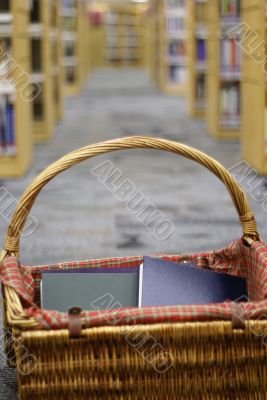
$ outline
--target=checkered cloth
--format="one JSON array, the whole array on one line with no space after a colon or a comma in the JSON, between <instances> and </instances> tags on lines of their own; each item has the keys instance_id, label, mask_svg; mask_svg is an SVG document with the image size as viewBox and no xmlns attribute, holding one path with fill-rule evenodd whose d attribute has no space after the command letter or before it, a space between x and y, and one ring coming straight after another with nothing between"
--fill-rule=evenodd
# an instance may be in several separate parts
<instances>
[{"instance_id":1,"label":"checkered cloth","mask_svg":"<svg viewBox=\"0 0 267 400\"><path fill-rule=\"evenodd\" d=\"M196 267L210 269L216 271L244 277L247 282L249 301L242 303L242 320L266 318L267 312L267 245L263 242L256 242L249 248L244 245L241 240L237 240L220 250L199 254L176 256L156 256L172 262L190 261L194 263ZM13 288L20 297L26 316L34 318L40 324L40 328L48 329L59 329L68 328L68 314L49 310L43 310L39 306L41 271L46 270L87 268L94 267L131 267L138 266L142 263L143 257L133 257L113 258L40 266L36 267L20 266L19 261L14 257L9 257L0 264L0 280L2 284ZM233 309L231 301L218 304L213 304L181 306L133 308L124 308L99 311L84 311L83 316L83 327L108 326L173 322L227 320L232 320Z\"/></svg>"}]
</instances>

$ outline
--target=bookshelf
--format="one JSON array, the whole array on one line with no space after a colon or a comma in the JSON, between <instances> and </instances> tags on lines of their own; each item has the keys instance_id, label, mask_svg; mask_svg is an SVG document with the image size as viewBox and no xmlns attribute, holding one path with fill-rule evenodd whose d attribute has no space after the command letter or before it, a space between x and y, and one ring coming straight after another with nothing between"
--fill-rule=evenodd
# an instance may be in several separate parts
<instances>
[{"instance_id":1,"label":"bookshelf","mask_svg":"<svg viewBox=\"0 0 267 400\"><path fill-rule=\"evenodd\" d=\"M82 79L83 83L87 78L90 70L90 56L89 52L90 46L89 25L89 17L87 7L87 3L86 1L82 1L80 9L81 27L81 36L82 40L80 42L80 53L82 57L81 60L82 75Z\"/></svg>"},{"instance_id":2,"label":"bookshelf","mask_svg":"<svg viewBox=\"0 0 267 400\"><path fill-rule=\"evenodd\" d=\"M0 59L1 67L0 90L0 127L1 131L0 152L0 179L19 177L25 174L31 163L32 157L31 111L30 98L30 94L32 86L30 78L30 49L27 31L29 23L29 2L25 0L0 1L0 48L1 54Z\"/></svg>"},{"instance_id":3,"label":"bookshelf","mask_svg":"<svg viewBox=\"0 0 267 400\"><path fill-rule=\"evenodd\" d=\"M157 87L160 85L159 76L159 70L158 59L160 58L159 49L159 37L158 30L159 26L160 14L158 10L159 5L159 1L155 0L151 0L148 8L145 14L145 47L147 56L145 60L147 70L151 80Z\"/></svg>"},{"instance_id":4,"label":"bookshelf","mask_svg":"<svg viewBox=\"0 0 267 400\"><path fill-rule=\"evenodd\" d=\"M186 15L186 0L165 0L165 2L159 2L158 9L161 20L160 29L157 31L160 36L158 40L161 54L159 61L161 65L160 80L161 89L167 94L182 95L186 94L187 80L187 50L186 46L187 42Z\"/></svg>"},{"instance_id":5,"label":"bookshelf","mask_svg":"<svg viewBox=\"0 0 267 400\"><path fill-rule=\"evenodd\" d=\"M267 171L267 113L266 58L266 22L267 18L266 1L258 0L242 0L242 22L245 24L241 32L243 39L241 42L243 51L243 80L242 84L243 128L241 142L241 157L245 160L262 175L266 175Z\"/></svg>"},{"instance_id":6,"label":"bookshelf","mask_svg":"<svg viewBox=\"0 0 267 400\"><path fill-rule=\"evenodd\" d=\"M191 117L202 117L205 115L206 105L206 84L207 62L207 0L194 0L187 3L187 27L188 31L187 35L188 41L187 53L188 57L188 81L187 102L188 112Z\"/></svg>"},{"instance_id":7,"label":"bookshelf","mask_svg":"<svg viewBox=\"0 0 267 400\"><path fill-rule=\"evenodd\" d=\"M80 8L81 4L80 0L61 0L62 2L61 12L62 20L62 31L63 53L63 65L64 73L63 71L64 81L64 94L68 96L76 94L80 91L82 81L81 62L80 64L81 56L81 48L80 43L83 39L81 36L81 17Z\"/></svg>"},{"instance_id":8,"label":"bookshelf","mask_svg":"<svg viewBox=\"0 0 267 400\"><path fill-rule=\"evenodd\" d=\"M62 55L61 28L60 3L53 0L49 0L50 2L49 6L50 14L49 18L50 22L50 47L51 61L50 65L51 69L52 91L53 102L54 106L54 121L58 122L62 119L63 113L63 71L61 63Z\"/></svg>"},{"instance_id":9,"label":"bookshelf","mask_svg":"<svg viewBox=\"0 0 267 400\"><path fill-rule=\"evenodd\" d=\"M46 2L39 0L31 0L31 7L29 31L31 46L31 69L32 79L40 88L39 94L35 99L32 104L33 134L34 140L38 142L46 141L52 137L53 131L54 114L53 105L53 89L51 76L52 71L51 54L51 39L50 35L51 31L50 20L50 10L52 2L48 1Z\"/></svg>"},{"instance_id":10,"label":"bookshelf","mask_svg":"<svg viewBox=\"0 0 267 400\"><path fill-rule=\"evenodd\" d=\"M208 30L207 51L208 55L207 60L207 67L209 72L207 75L207 110L206 114L208 127L210 135L219 139L236 139L240 137L241 127L241 50L237 43L239 39L237 34L236 38L229 37L228 31L239 25L241 20L240 15L240 0L224 0L216 1L210 0L207 2L208 10Z\"/></svg>"},{"instance_id":11,"label":"bookshelf","mask_svg":"<svg viewBox=\"0 0 267 400\"><path fill-rule=\"evenodd\" d=\"M104 67L106 63L105 51L106 43L105 15L108 9L107 4L101 3L93 3L88 6L89 33L89 66L91 70Z\"/></svg>"},{"instance_id":12,"label":"bookshelf","mask_svg":"<svg viewBox=\"0 0 267 400\"><path fill-rule=\"evenodd\" d=\"M109 4L108 10L105 14L106 46L105 50L106 64L107 66L116 67L122 67L126 66L131 67L140 67L144 65L143 32L142 23L142 8L137 4L130 4Z\"/></svg>"}]
</instances>

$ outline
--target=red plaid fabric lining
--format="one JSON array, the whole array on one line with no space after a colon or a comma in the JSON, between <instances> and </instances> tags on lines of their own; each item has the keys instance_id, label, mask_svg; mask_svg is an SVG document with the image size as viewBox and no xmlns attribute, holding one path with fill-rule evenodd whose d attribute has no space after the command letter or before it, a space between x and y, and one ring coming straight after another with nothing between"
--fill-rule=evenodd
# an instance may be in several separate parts
<instances>
[{"instance_id":1,"label":"red plaid fabric lining","mask_svg":"<svg viewBox=\"0 0 267 400\"><path fill-rule=\"evenodd\" d=\"M262 318L267 319L267 248L264 242L256 242L249 248L245 247L240 239L231 243L226 248L216 251L193 255L171 256L161 255L160 257L170 261L177 262L184 260L193 261L198 268L206 268L245 277L247 281L248 290L250 301L242 304L242 318L247 320ZM137 266L142 263L142 257L133 257L115 258L49 265L36 267L20 266L17 259L9 256L0 266L0 279L3 285L12 287L21 298L25 312L30 317L34 317L43 329L59 329L68 328L68 314L47 310L39 309L39 289L42 270L53 269L71 269L97 267L128 267ZM231 303L226 302L219 304L161 307L131 308L123 308L114 310L96 311L84 311L83 320L84 327L144 324L172 322L223 320L228 320L232 318L233 309Z\"/></svg>"}]
</instances>

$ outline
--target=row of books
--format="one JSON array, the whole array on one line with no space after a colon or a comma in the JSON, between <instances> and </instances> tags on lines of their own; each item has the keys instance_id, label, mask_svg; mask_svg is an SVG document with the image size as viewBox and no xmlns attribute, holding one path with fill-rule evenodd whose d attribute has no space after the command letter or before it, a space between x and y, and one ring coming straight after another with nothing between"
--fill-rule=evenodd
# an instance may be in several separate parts
<instances>
[{"instance_id":1,"label":"row of books","mask_svg":"<svg viewBox=\"0 0 267 400\"><path fill-rule=\"evenodd\" d=\"M65 66L65 79L67 83L71 84L75 82L76 78L76 66Z\"/></svg>"},{"instance_id":2,"label":"row of books","mask_svg":"<svg viewBox=\"0 0 267 400\"><path fill-rule=\"evenodd\" d=\"M187 73L187 69L183 66L179 65L174 64L176 65L169 65L168 68L168 78L170 83L175 85L184 84L186 80Z\"/></svg>"},{"instance_id":3,"label":"row of books","mask_svg":"<svg viewBox=\"0 0 267 400\"><path fill-rule=\"evenodd\" d=\"M238 82L233 83L225 84L220 88L220 119L226 122L235 124L235 122L239 123L240 115L240 86Z\"/></svg>"},{"instance_id":4,"label":"row of books","mask_svg":"<svg viewBox=\"0 0 267 400\"><path fill-rule=\"evenodd\" d=\"M44 113L44 107L43 90L43 86L41 83L41 89L37 96L35 98L33 102L33 115L34 121L40 121L43 119Z\"/></svg>"},{"instance_id":5,"label":"row of books","mask_svg":"<svg viewBox=\"0 0 267 400\"><path fill-rule=\"evenodd\" d=\"M0 154L3 155L13 156L16 154L15 133L14 105L14 100L13 95L0 95Z\"/></svg>"},{"instance_id":6,"label":"row of books","mask_svg":"<svg viewBox=\"0 0 267 400\"><path fill-rule=\"evenodd\" d=\"M74 57L76 51L75 42L71 40L69 41L65 40L63 44L63 51L64 57Z\"/></svg>"},{"instance_id":7,"label":"row of books","mask_svg":"<svg viewBox=\"0 0 267 400\"><path fill-rule=\"evenodd\" d=\"M105 23L109 25L116 25L118 22L118 14L113 12L107 12L105 15Z\"/></svg>"},{"instance_id":8,"label":"row of books","mask_svg":"<svg viewBox=\"0 0 267 400\"><path fill-rule=\"evenodd\" d=\"M64 17L63 22L63 30L70 31L76 31L77 27L77 18L75 17Z\"/></svg>"},{"instance_id":9,"label":"row of books","mask_svg":"<svg viewBox=\"0 0 267 400\"><path fill-rule=\"evenodd\" d=\"M33 23L39 23L40 21L41 16L40 11L40 2L37 0L32 0L30 3L31 8L30 9L30 22Z\"/></svg>"},{"instance_id":10,"label":"row of books","mask_svg":"<svg viewBox=\"0 0 267 400\"><path fill-rule=\"evenodd\" d=\"M179 56L185 56L186 54L186 46L185 41L181 40L170 40L168 44L168 55L172 57Z\"/></svg>"},{"instance_id":11,"label":"row of books","mask_svg":"<svg viewBox=\"0 0 267 400\"><path fill-rule=\"evenodd\" d=\"M0 5L0 12L10 12L10 0L1 0Z\"/></svg>"},{"instance_id":12,"label":"row of books","mask_svg":"<svg viewBox=\"0 0 267 400\"><path fill-rule=\"evenodd\" d=\"M31 53L32 67L32 71L35 72L40 72L42 69L42 60L41 51L42 47L41 40L38 38L33 38L31 41Z\"/></svg>"},{"instance_id":13,"label":"row of books","mask_svg":"<svg viewBox=\"0 0 267 400\"><path fill-rule=\"evenodd\" d=\"M206 94L205 89L205 80L206 78L204 74L198 74L196 78L196 101L198 104L199 105L204 105L205 101Z\"/></svg>"},{"instance_id":14,"label":"row of books","mask_svg":"<svg viewBox=\"0 0 267 400\"><path fill-rule=\"evenodd\" d=\"M12 43L10 38L0 38L0 48L2 53L5 54L12 55ZM2 57L0 61L0 75L1 77L8 78L8 74L10 69L10 64L7 59L8 58Z\"/></svg>"},{"instance_id":15,"label":"row of books","mask_svg":"<svg viewBox=\"0 0 267 400\"><path fill-rule=\"evenodd\" d=\"M236 17L240 16L240 0L220 0L220 15L223 17Z\"/></svg>"},{"instance_id":16,"label":"row of books","mask_svg":"<svg viewBox=\"0 0 267 400\"><path fill-rule=\"evenodd\" d=\"M221 62L220 62L222 70L228 70L239 71L241 66L241 49L235 39L223 39L221 40L220 51L220 56Z\"/></svg>"},{"instance_id":17,"label":"row of books","mask_svg":"<svg viewBox=\"0 0 267 400\"><path fill-rule=\"evenodd\" d=\"M174 34L178 32L184 31L185 27L185 18L178 16L168 16L167 19L167 31L169 35Z\"/></svg>"}]
</instances>

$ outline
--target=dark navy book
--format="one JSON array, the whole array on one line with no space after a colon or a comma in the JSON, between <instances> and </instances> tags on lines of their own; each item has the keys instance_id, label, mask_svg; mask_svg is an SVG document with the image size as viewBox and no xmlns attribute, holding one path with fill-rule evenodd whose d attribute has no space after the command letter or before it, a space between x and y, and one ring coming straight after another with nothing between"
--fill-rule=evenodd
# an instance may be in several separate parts
<instances>
[{"instance_id":1,"label":"dark navy book","mask_svg":"<svg viewBox=\"0 0 267 400\"><path fill-rule=\"evenodd\" d=\"M140 269L139 286L139 300L138 302L140 307L151 306L189 305L196 304L219 303L226 301L236 301L247 296L246 282L243 278L234 276L205 269L196 268L193 263L176 263L163 260L157 258L145 257Z\"/></svg>"}]
</instances>

